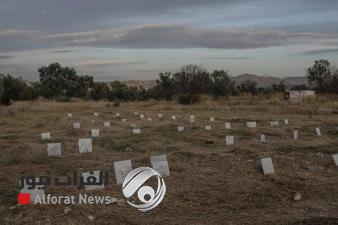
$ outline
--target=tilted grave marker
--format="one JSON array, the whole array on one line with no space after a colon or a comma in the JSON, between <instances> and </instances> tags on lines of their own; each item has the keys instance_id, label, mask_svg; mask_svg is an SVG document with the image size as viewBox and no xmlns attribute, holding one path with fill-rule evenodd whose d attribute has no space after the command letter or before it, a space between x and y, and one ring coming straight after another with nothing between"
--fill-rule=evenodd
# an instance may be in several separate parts
<instances>
[{"instance_id":1,"label":"tilted grave marker","mask_svg":"<svg viewBox=\"0 0 338 225\"><path fill-rule=\"evenodd\" d=\"M267 143L265 134L261 134L260 140L261 138L261 143Z\"/></svg>"},{"instance_id":2,"label":"tilted grave marker","mask_svg":"<svg viewBox=\"0 0 338 225\"><path fill-rule=\"evenodd\" d=\"M298 131L296 130L294 130L293 135L294 140L297 140L298 138Z\"/></svg>"},{"instance_id":3,"label":"tilted grave marker","mask_svg":"<svg viewBox=\"0 0 338 225\"><path fill-rule=\"evenodd\" d=\"M315 130L316 130L316 134L317 136L321 136L321 132L320 128L317 127Z\"/></svg>"},{"instance_id":4,"label":"tilted grave marker","mask_svg":"<svg viewBox=\"0 0 338 225\"><path fill-rule=\"evenodd\" d=\"M92 152L92 139L90 138L82 138L84 139L79 139L78 143L79 147L79 152L81 153L85 153Z\"/></svg>"},{"instance_id":5,"label":"tilted grave marker","mask_svg":"<svg viewBox=\"0 0 338 225\"><path fill-rule=\"evenodd\" d=\"M47 133L41 133L41 139L44 140L50 140L51 139L51 135L50 132L45 132Z\"/></svg>"},{"instance_id":6,"label":"tilted grave marker","mask_svg":"<svg viewBox=\"0 0 338 225\"><path fill-rule=\"evenodd\" d=\"M48 156L57 157L61 157L61 143L49 143L48 142L47 147Z\"/></svg>"},{"instance_id":7,"label":"tilted grave marker","mask_svg":"<svg viewBox=\"0 0 338 225\"><path fill-rule=\"evenodd\" d=\"M123 160L125 161L120 161L114 162L115 174L116 181L117 185L122 185L125 178L132 170L132 167L131 160Z\"/></svg>"},{"instance_id":8,"label":"tilted grave marker","mask_svg":"<svg viewBox=\"0 0 338 225\"><path fill-rule=\"evenodd\" d=\"M169 166L168 163L167 156L165 155L161 155L157 156L151 156L151 165L153 169L159 173L162 177L166 177L170 176Z\"/></svg>"},{"instance_id":9,"label":"tilted grave marker","mask_svg":"<svg viewBox=\"0 0 338 225\"><path fill-rule=\"evenodd\" d=\"M270 158L265 158L261 159L262 170L263 170L264 175L274 174L273 173L275 172L274 169L272 161L273 160L269 157Z\"/></svg>"}]
</instances>

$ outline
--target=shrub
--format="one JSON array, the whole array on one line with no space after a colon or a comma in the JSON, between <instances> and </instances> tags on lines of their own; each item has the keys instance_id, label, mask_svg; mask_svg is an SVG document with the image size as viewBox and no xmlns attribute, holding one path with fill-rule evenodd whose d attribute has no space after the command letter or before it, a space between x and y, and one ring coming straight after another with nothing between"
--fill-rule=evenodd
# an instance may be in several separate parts
<instances>
[{"instance_id":1,"label":"shrub","mask_svg":"<svg viewBox=\"0 0 338 225\"><path fill-rule=\"evenodd\" d=\"M178 96L178 103L181 104L185 105L194 104L200 101L200 97L197 95L185 94Z\"/></svg>"}]
</instances>

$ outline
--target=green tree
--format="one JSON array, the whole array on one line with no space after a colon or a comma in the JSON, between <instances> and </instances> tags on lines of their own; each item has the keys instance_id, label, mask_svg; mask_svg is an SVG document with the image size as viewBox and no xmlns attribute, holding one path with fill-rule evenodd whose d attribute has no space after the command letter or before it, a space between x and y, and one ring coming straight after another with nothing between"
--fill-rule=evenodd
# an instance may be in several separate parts
<instances>
[{"instance_id":1,"label":"green tree","mask_svg":"<svg viewBox=\"0 0 338 225\"><path fill-rule=\"evenodd\" d=\"M330 63L329 61L325 59L320 59L322 60L317 60L315 61L313 66L307 69L307 77L310 83L310 84L314 84L315 86L316 91L321 92L331 92L331 89L332 75Z\"/></svg>"}]
</instances>

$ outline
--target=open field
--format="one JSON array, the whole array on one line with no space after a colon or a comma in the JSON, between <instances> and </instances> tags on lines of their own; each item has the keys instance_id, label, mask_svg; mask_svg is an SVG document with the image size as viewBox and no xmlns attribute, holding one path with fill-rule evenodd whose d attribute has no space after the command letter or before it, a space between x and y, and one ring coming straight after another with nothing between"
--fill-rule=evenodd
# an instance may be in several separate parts
<instances>
[{"instance_id":1,"label":"open field","mask_svg":"<svg viewBox=\"0 0 338 225\"><path fill-rule=\"evenodd\" d=\"M278 96L270 98L242 96L214 101L203 99L201 103L191 106L182 106L172 102L158 102L154 101L131 103L124 103L118 108L110 108L106 102L82 102L60 103L43 101L29 102L17 102L6 108L0 108L0 216L0 224L158 224L194 224L198 225L213 224L255 224L259 225L278 224L338 224L338 170L332 159L332 155L338 153L338 98L324 96L301 103L289 103ZM36 205L13 207L17 204L16 194L20 177L26 175L40 175L61 176L73 171L108 170L114 174L113 161L132 159L133 167L150 166L149 156L167 153L171 176L165 178L167 193L164 200L156 209L144 215L123 202L106 206L94 205L90 206L70 205L71 211L65 214L65 205L54 205L46 206ZM52 132L52 142L62 142L62 158L47 158L46 142L40 139L40 132ZM89 137L91 128L100 128L100 137L93 141L93 153L78 154L78 138ZM121 188L114 183L115 179L111 175L111 181L107 189L93 193L103 195L111 195L123 200ZM260 168L260 158L272 157L276 173L265 177ZM76 194L80 192L75 188L62 188L51 186L45 192L56 194ZM225 146L224 141L225 135L235 135L235 145ZM132 122L143 131L141 135L131 135ZM246 129L246 121L257 121L257 129ZM74 131L71 124L75 121L81 122L81 130ZM264 144L260 143L260 133L265 133L269 143ZM279 120L281 124L277 127L270 127L270 120ZM294 129L299 130L299 140L293 140L292 133ZM321 127L322 137L316 137L315 127ZM141 120L133 112L145 113L145 119ZM103 128L103 121L111 121L111 128ZM224 129L224 121L231 122L231 130ZM177 126L185 126L185 132L177 133ZM302 197L298 202L293 198L298 191ZM195 123L189 123L189 115L195 115ZM208 131L204 129L204 125L212 125L212 130ZM288 126L281 123L285 119L289 119ZM73 118L67 118L67 112L73 113ZM177 115L177 120L172 120L170 115ZM88 215L95 216L94 222L89 219ZM116 112L122 113L120 118L115 117ZM215 117L215 122L210 122L209 117ZM100 113L98 117L93 116L94 111ZM158 118L157 113L163 114L163 118ZM122 122L121 118L127 118L127 122Z\"/></svg>"}]
</instances>

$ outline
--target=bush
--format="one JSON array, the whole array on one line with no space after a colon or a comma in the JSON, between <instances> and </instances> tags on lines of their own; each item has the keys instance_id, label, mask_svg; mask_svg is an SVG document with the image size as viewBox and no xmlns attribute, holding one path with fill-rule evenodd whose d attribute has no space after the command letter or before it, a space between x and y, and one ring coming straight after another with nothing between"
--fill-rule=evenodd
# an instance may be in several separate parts
<instances>
[{"instance_id":1,"label":"bush","mask_svg":"<svg viewBox=\"0 0 338 225\"><path fill-rule=\"evenodd\" d=\"M178 103L181 104L185 105L194 104L200 101L200 97L197 95L185 94L178 96Z\"/></svg>"},{"instance_id":2,"label":"bush","mask_svg":"<svg viewBox=\"0 0 338 225\"><path fill-rule=\"evenodd\" d=\"M113 103L114 108L115 107L119 107L120 105L120 101L117 99L115 99Z\"/></svg>"}]
</instances>

